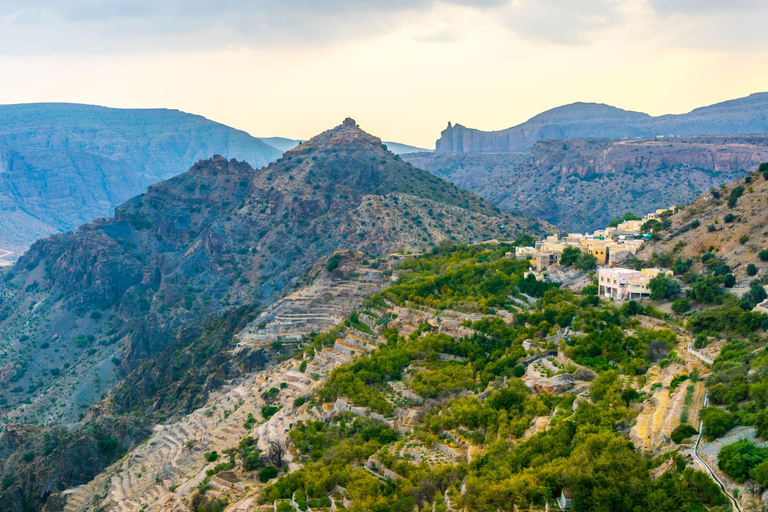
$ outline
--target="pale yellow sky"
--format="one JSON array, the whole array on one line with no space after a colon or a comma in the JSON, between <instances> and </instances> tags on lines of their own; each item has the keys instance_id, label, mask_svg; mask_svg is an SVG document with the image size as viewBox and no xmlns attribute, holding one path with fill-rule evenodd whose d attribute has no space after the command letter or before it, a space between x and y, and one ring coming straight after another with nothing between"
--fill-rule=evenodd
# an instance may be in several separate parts
<instances>
[{"instance_id":1,"label":"pale yellow sky","mask_svg":"<svg viewBox=\"0 0 768 512\"><path fill-rule=\"evenodd\" d=\"M136 44L130 32L123 45L108 47L119 36L93 32L93 49L85 45L56 48L56 37L46 47L14 49L11 42L0 38L0 103L67 101L118 107L168 107L198 114L260 136L307 138L338 123L346 116L354 117L364 129L385 139L431 148L448 121L487 130L508 128L552 107L576 101L594 101L652 114L683 113L696 107L768 90L767 42L727 27L767 12L746 0L736 10L712 1L703 12L698 4L688 10L669 10L665 0L535 0L487 1L488 9L459 0L452 3L433 3L401 12L329 13L295 23L283 31L270 19L264 22L272 35L269 41L242 38L216 43L217 38L196 28L184 37L205 34L214 42L174 44L173 35L149 34L153 45ZM92 22L71 29L92 30L112 23L122 27L122 19ZM67 18L55 25L58 39L71 37ZM0 11L0 30L3 18L10 11ZM306 33L323 28L328 33Z\"/></svg>"}]
</instances>

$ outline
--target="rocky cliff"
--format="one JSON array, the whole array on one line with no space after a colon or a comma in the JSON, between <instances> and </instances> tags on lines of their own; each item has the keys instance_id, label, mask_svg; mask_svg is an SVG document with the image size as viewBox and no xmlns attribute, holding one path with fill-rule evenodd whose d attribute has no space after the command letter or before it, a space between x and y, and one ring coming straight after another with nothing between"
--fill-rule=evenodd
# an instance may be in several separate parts
<instances>
[{"instance_id":1,"label":"rocky cliff","mask_svg":"<svg viewBox=\"0 0 768 512\"><path fill-rule=\"evenodd\" d=\"M555 108L538 115L520 125L500 131L490 132L449 124L436 144L436 151L447 153L495 153L528 152L538 140L553 139L615 139L643 137L753 134L768 133L768 93L757 93L746 97L696 109L686 114L653 117L643 113L628 111L602 104L590 103L576 103Z\"/></svg>"},{"instance_id":2,"label":"rocky cliff","mask_svg":"<svg viewBox=\"0 0 768 512\"><path fill-rule=\"evenodd\" d=\"M724 137L681 137L620 140L549 140L537 142L528 154L516 153L443 153L408 155L407 160L478 194L494 204L544 219L567 231L582 231L603 227L611 220L628 211L643 213L659 208L689 202L705 191L743 176L768 159L768 136L728 136Z\"/></svg>"},{"instance_id":3,"label":"rocky cliff","mask_svg":"<svg viewBox=\"0 0 768 512\"><path fill-rule=\"evenodd\" d=\"M195 162L218 154L247 161L255 168L261 167L278 158L281 152L244 132L208 120L202 117L167 109L115 109L86 105L50 103L0 106L0 248L20 252L40 237L73 229L96 218L112 215L115 207L131 197L144 192L149 185L183 172Z\"/></svg>"}]
</instances>

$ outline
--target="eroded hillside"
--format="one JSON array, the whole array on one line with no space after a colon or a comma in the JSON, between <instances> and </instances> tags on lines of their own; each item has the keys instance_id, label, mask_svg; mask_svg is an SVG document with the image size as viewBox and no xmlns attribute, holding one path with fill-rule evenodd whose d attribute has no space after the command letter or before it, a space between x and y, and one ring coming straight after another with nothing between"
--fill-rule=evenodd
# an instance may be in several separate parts
<instances>
[{"instance_id":1,"label":"eroded hillside","mask_svg":"<svg viewBox=\"0 0 768 512\"><path fill-rule=\"evenodd\" d=\"M645 212L689 202L710 189L743 177L768 159L768 137L762 136L692 137L615 140L550 140L537 142L529 153L442 153L405 155L405 159L483 197L498 206L546 220L563 230L581 232L599 228L628 211Z\"/></svg>"}]
</instances>

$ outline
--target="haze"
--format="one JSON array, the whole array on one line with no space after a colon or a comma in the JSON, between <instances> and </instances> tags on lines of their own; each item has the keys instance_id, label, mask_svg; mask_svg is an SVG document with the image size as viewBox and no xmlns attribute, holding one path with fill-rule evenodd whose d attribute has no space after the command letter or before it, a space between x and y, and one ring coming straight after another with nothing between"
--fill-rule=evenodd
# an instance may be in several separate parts
<instances>
[{"instance_id":1,"label":"haze","mask_svg":"<svg viewBox=\"0 0 768 512\"><path fill-rule=\"evenodd\" d=\"M384 138L431 148L448 120L487 130L507 128L547 109L575 101L595 101L652 114L679 113L703 105L768 90L766 34L761 24L768 13L768 6L756 1L586 0L385 1L281 0L206 2L95 1L71 0L60 2L10 0L0 6L0 68L5 71L0 90L0 103L59 101L88 103L116 107L167 107L199 114L259 136L306 138L352 115L366 130Z\"/></svg>"}]
</instances>

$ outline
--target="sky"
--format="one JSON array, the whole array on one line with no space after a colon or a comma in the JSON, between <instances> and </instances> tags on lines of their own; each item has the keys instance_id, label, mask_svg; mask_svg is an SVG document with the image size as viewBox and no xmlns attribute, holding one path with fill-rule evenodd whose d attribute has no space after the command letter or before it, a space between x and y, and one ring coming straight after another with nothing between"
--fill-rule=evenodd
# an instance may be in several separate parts
<instances>
[{"instance_id":1,"label":"sky","mask_svg":"<svg viewBox=\"0 0 768 512\"><path fill-rule=\"evenodd\" d=\"M220 0L0 0L0 103L64 101L128 108L174 108L204 116L259 136L283 136L304 140L353 116L365 130L385 139L431 148L449 121L484 130L497 130L516 125L543 111L575 101L599 102L656 115L687 112L697 107L768 90L768 34L763 25L768 16L768 1L759 0Z\"/></svg>"}]
</instances>

